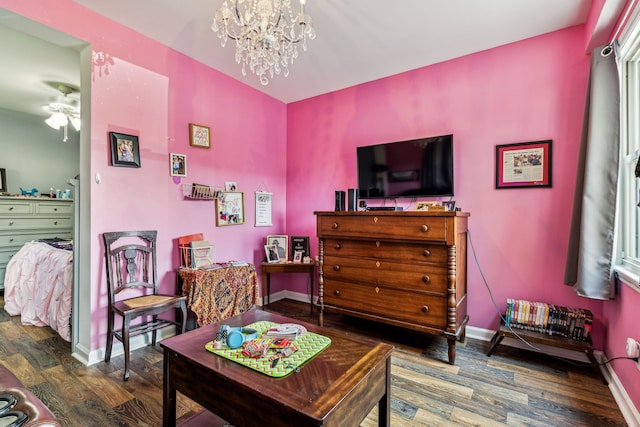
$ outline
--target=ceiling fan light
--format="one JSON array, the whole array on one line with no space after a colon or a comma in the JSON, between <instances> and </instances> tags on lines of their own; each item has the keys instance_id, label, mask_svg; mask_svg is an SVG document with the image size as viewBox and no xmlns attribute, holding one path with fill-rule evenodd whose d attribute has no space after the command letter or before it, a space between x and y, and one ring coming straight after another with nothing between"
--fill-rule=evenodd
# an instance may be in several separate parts
<instances>
[{"instance_id":1,"label":"ceiling fan light","mask_svg":"<svg viewBox=\"0 0 640 427\"><path fill-rule=\"evenodd\" d=\"M52 116L47 119L45 119L45 123L52 128L57 130L60 129L60 125L54 116L53 114Z\"/></svg>"},{"instance_id":2,"label":"ceiling fan light","mask_svg":"<svg viewBox=\"0 0 640 427\"><path fill-rule=\"evenodd\" d=\"M81 127L81 121L79 118L75 117L70 117L70 121L72 125L76 131L80 131Z\"/></svg>"}]
</instances>

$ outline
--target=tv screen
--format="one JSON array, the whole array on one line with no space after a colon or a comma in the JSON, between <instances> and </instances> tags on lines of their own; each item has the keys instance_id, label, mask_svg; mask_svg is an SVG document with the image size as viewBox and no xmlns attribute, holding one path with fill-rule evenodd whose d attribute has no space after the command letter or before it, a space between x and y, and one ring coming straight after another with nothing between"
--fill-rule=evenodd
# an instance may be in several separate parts
<instances>
[{"instance_id":1,"label":"tv screen","mask_svg":"<svg viewBox=\"0 0 640 427\"><path fill-rule=\"evenodd\" d=\"M453 151L453 134L405 141L388 143L361 147L357 147L358 188L360 198L384 198L442 196L454 196Z\"/></svg>"}]
</instances>

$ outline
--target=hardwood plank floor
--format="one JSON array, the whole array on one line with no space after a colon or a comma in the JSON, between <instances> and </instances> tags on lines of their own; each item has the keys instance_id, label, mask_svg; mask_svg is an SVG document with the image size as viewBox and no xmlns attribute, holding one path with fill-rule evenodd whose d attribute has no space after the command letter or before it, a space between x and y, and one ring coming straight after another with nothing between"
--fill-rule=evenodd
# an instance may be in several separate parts
<instances>
[{"instance_id":1,"label":"hardwood plank floor","mask_svg":"<svg viewBox=\"0 0 640 427\"><path fill-rule=\"evenodd\" d=\"M396 348L392 357L392 426L627 426L608 388L602 384L590 366L580 366L536 353L502 346L490 357L485 356L489 343L469 339L464 343L458 343L456 363L453 367L447 363L447 344L444 338L422 334L336 314L325 314L325 326L370 336L393 344ZM21 325L19 316L11 317L2 309L0 313L0 364L6 366L54 412L65 426L160 426L162 422L162 354L160 346L143 348L132 352L131 379L127 382L122 381L124 357L114 357L109 364L102 362L92 366L85 366L70 356L70 346L50 329ZM287 300L270 303L265 309L316 324L319 314L310 315L308 304ZM178 395L178 421L192 417L202 409L184 396ZM373 410L361 426L377 426L377 411ZM4 308L4 300L0 298L0 306Z\"/></svg>"}]
</instances>

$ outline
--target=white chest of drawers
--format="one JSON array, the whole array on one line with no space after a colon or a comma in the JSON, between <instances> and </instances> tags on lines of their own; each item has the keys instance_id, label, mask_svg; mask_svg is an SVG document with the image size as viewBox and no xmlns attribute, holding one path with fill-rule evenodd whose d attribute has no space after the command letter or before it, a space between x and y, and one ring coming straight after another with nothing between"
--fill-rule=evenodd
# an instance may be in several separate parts
<instances>
[{"instance_id":1,"label":"white chest of drawers","mask_svg":"<svg viewBox=\"0 0 640 427\"><path fill-rule=\"evenodd\" d=\"M4 278L7 264L11 258L25 243L33 240L54 238L71 239L73 226L73 201L68 199L31 198L14 197L0 197L0 290L4 290Z\"/></svg>"}]
</instances>

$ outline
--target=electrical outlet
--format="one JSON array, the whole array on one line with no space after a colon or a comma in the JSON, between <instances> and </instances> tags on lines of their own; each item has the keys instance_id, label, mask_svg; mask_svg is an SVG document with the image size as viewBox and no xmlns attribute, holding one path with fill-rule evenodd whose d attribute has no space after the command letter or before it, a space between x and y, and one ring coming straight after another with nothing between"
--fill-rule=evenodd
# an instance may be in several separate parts
<instances>
[{"instance_id":1,"label":"electrical outlet","mask_svg":"<svg viewBox=\"0 0 640 427\"><path fill-rule=\"evenodd\" d=\"M640 344L635 339L628 337L626 343L626 350L628 358L636 358L636 367L640 372Z\"/></svg>"}]
</instances>

